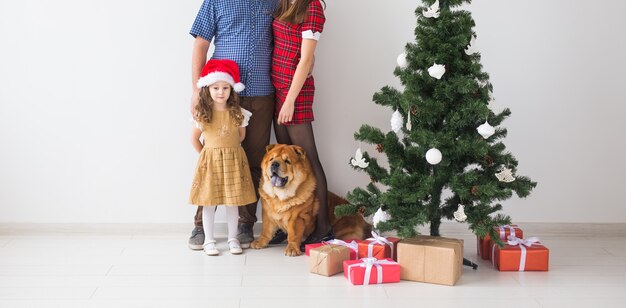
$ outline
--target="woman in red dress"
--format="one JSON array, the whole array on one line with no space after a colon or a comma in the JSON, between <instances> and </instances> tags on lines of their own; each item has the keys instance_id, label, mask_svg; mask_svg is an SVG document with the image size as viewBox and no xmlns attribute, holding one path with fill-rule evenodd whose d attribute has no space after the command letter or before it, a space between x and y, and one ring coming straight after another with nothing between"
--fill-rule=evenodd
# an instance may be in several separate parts
<instances>
[{"instance_id":1,"label":"woman in red dress","mask_svg":"<svg viewBox=\"0 0 626 308\"><path fill-rule=\"evenodd\" d=\"M311 123L314 119L312 107L315 89L313 76L309 74L312 68L314 60L314 52L324 26L325 20L322 3L318 0L280 0L273 22L274 47L272 59L272 70L271 75L273 84L276 90L276 108L274 126L277 143L298 145L304 149L311 163L317 179L316 193L320 203L320 208L317 218L316 229L305 242L317 242L330 239L334 237L327 213L327 186L325 174L319 159L316 147Z\"/></svg>"}]
</instances>

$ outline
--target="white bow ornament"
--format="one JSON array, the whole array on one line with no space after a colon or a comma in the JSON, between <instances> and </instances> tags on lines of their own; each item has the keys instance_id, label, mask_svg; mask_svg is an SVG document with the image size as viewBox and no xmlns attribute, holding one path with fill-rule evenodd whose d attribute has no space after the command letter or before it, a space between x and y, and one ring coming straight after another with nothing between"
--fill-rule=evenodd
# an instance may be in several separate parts
<instances>
[{"instance_id":1,"label":"white bow ornament","mask_svg":"<svg viewBox=\"0 0 626 308\"><path fill-rule=\"evenodd\" d=\"M439 10L439 0L437 0L427 10L423 12L423 16L427 18L438 18L440 13Z\"/></svg>"},{"instance_id":2,"label":"white bow ornament","mask_svg":"<svg viewBox=\"0 0 626 308\"><path fill-rule=\"evenodd\" d=\"M355 157L351 159L351 164L356 167L364 168L368 167L369 163L370 162L367 162L363 156L360 148L359 148L356 150Z\"/></svg>"}]
</instances>

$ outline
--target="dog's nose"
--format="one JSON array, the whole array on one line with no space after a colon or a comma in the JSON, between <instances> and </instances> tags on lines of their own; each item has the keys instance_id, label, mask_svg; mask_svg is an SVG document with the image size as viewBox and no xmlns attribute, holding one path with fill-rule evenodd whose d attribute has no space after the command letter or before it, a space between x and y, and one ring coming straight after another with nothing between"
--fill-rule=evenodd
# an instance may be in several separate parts
<instances>
[{"instance_id":1,"label":"dog's nose","mask_svg":"<svg viewBox=\"0 0 626 308\"><path fill-rule=\"evenodd\" d=\"M271 167L272 169L276 169L279 168L280 164L279 163L275 161L276 162L272 162Z\"/></svg>"}]
</instances>

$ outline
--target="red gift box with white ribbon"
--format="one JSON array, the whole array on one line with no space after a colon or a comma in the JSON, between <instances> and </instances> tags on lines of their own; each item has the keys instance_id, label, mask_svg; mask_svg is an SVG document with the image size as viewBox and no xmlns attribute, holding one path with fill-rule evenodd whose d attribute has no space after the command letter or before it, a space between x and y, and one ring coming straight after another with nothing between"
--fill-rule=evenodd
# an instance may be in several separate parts
<instances>
[{"instance_id":1,"label":"red gift box with white ribbon","mask_svg":"<svg viewBox=\"0 0 626 308\"><path fill-rule=\"evenodd\" d=\"M501 241L506 241L509 235L513 235L518 238L523 238L523 230L513 223L512 225L505 225L494 228L499 236L498 236ZM489 233L485 238L477 238L477 254L485 260L491 260L491 249L492 247L490 243L491 239Z\"/></svg>"},{"instance_id":2,"label":"red gift box with white ribbon","mask_svg":"<svg viewBox=\"0 0 626 308\"><path fill-rule=\"evenodd\" d=\"M492 250L492 264L500 271L549 271L549 249L540 243L538 237L531 237L527 239L521 239L514 236L510 235L504 247L500 247L491 240Z\"/></svg>"},{"instance_id":3,"label":"red gift box with white ribbon","mask_svg":"<svg viewBox=\"0 0 626 308\"><path fill-rule=\"evenodd\" d=\"M372 231L372 237L365 240L358 241L358 258L375 258L380 260L388 258L395 260L397 260L397 245L401 239L393 237L384 237L379 235L374 231Z\"/></svg>"},{"instance_id":4,"label":"red gift box with white ribbon","mask_svg":"<svg viewBox=\"0 0 626 308\"><path fill-rule=\"evenodd\" d=\"M344 276L354 285L360 285L377 284L399 282L400 280L400 265L391 258L380 260L373 258L363 258L358 260L347 260L343 262Z\"/></svg>"}]
</instances>

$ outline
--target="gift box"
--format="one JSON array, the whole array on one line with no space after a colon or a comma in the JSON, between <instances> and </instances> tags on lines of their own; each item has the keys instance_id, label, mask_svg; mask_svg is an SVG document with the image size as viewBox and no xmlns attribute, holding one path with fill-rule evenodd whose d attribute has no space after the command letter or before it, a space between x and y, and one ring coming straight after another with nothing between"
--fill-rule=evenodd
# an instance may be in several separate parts
<instances>
[{"instance_id":1,"label":"gift box","mask_svg":"<svg viewBox=\"0 0 626 308\"><path fill-rule=\"evenodd\" d=\"M328 245L324 245L310 250L309 267L310 272L313 273L325 276L331 276L343 271L343 263L345 260L349 260L351 248L339 245L330 244Z\"/></svg>"},{"instance_id":2,"label":"gift box","mask_svg":"<svg viewBox=\"0 0 626 308\"><path fill-rule=\"evenodd\" d=\"M379 236L376 232L372 231L372 237L365 240L361 240L357 241L358 245L358 258L375 258L380 260L388 258L392 259L397 260L397 246L400 241L400 238L390 237L385 237Z\"/></svg>"},{"instance_id":3,"label":"gift box","mask_svg":"<svg viewBox=\"0 0 626 308\"><path fill-rule=\"evenodd\" d=\"M315 248L323 246L328 245L327 243L313 243L311 244L306 244L305 247L305 254L306 256L310 256L310 250Z\"/></svg>"},{"instance_id":4,"label":"gift box","mask_svg":"<svg viewBox=\"0 0 626 308\"><path fill-rule=\"evenodd\" d=\"M500 247L491 241L493 254L492 258L492 262L498 271L549 271L549 249L541 244L538 238L534 237L526 239L521 239L510 236L504 247Z\"/></svg>"},{"instance_id":5,"label":"gift box","mask_svg":"<svg viewBox=\"0 0 626 308\"><path fill-rule=\"evenodd\" d=\"M373 258L363 258L358 260L348 260L343 262L344 276L354 285L362 285L388 283L399 282L400 280L400 265L391 258L380 260Z\"/></svg>"},{"instance_id":6,"label":"gift box","mask_svg":"<svg viewBox=\"0 0 626 308\"><path fill-rule=\"evenodd\" d=\"M427 236L419 236L414 238L404 239L398 244L398 260L401 270L401 279L422 282L447 285L453 285L457 282L461 275L463 258L463 240L447 238Z\"/></svg>"},{"instance_id":7,"label":"gift box","mask_svg":"<svg viewBox=\"0 0 626 308\"><path fill-rule=\"evenodd\" d=\"M501 241L506 241L509 235L513 235L518 238L523 238L523 230L518 227L519 226L512 224L514 225L507 225L496 227L494 227ZM490 244L491 240L489 233L485 238L481 238L477 237L477 254L485 260L491 260L491 251L492 245Z\"/></svg>"},{"instance_id":8,"label":"gift box","mask_svg":"<svg viewBox=\"0 0 626 308\"><path fill-rule=\"evenodd\" d=\"M305 254L310 257L310 250L319 247L331 244L339 245L344 246L350 248L350 260L354 260L358 259L357 250L358 245L357 245L356 241L346 242L338 239L334 239L329 241L320 243L306 244L305 247Z\"/></svg>"}]
</instances>

